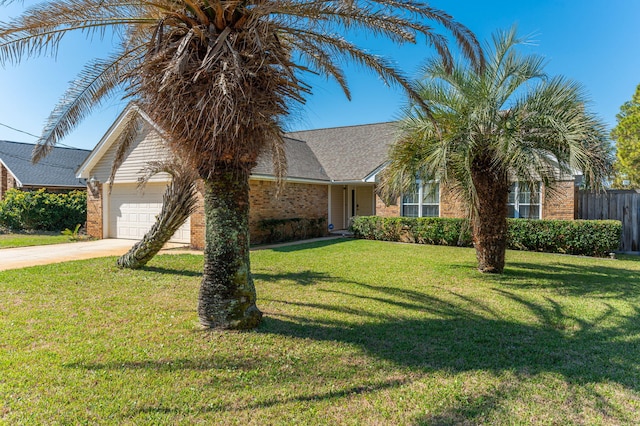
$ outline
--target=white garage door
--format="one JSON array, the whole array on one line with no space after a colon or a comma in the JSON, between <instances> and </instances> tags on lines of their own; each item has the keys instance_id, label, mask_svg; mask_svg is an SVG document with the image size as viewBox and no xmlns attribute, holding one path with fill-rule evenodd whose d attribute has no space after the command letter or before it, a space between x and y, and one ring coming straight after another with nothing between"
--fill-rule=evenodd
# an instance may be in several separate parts
<instances>
[{"instance_id":1,"label":"white garage door","mask_svg":"<svg viewBox=\"0 0 640 426\"><path fill-rule=\"evenodd\" d=\"M155 222L157 214L161 211L163 194L166 188L165 184L157 184L148 183L142 192L138 191L136 184L114 184L109 201L109 237L113 238L130 239L140 240ZM190 243L190 222L189 220L174 234L170 241L175 242Z\"/></svg>"}]
</instances>

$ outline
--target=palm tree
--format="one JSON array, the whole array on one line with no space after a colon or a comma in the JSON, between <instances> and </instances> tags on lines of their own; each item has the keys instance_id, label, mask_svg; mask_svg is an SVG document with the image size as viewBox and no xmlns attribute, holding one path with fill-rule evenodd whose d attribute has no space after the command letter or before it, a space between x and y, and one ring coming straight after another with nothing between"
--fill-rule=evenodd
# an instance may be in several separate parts
<instances>
[{"instance_id":1,"label":"palm tree","mask_svg":"<svg viewBox=\"0 0 640 426\"><path fill-rule=\"evenodd\" d=\"M419 102L412 84L387 60L367 52L347 40L342 34L364 33L387 38L399 44L415 42L421 36L436 49L446 68L452 65L447 39L428 26L434 22L450 32L474 66L482 67L482 52L472 33L443 12L412 0L51 0L27 10L12 22L0 24L0 63L17 62L32 55L55 52L65 34L78 30L89 36L110 36L117 40L113 55L89 63L52 113L34 155L35 160L44 156L51 147L108 95L123 89L126 96L133 97L167 135L172 150L195 170L204 183L205 221L206 225L204 274L200 291L198 312L201 323L206 327L242 329L256 327L262 315L256 306L256 294L250 272L248 222L248 177L260 153L272 151L276 173L282 178L285 170L281 124L295 105L302 104L311 87L302 78L313 72L334 79L350 98L342 64L347 60L379 74L386 83L402 87Z\"/></svg>"},{"instance_id":2,"label":"palm tree","mask_svg":"<svg viewBox=\"0 0 640 426\"><path fill-rule=\"evenodd\" d=\"M510 183L516 180L533 186L542 181L548 194L553 192L554 184L562 174L572 174L577 170L583 171L586 184L596 187L602 184L610 170L611 156L604 125L585 109L585 95L578 84L561 77L548 77L544 72L544 59L538 56L520 54L516 47L526 41L518 37L516 28L494 34L492 44L485 48L487 60L486 67L480 70L458 61L450 73L446 63L437 58L428 62L418 91L424 103L409 105L402 121L404 132L392 149L382 189L388 199L416 184L416 177L425 182L438 179L441 186L456 192L468 206L479 271L500 274L504 268L507 231L507 206Z\"/></svg>"}]
</instances>

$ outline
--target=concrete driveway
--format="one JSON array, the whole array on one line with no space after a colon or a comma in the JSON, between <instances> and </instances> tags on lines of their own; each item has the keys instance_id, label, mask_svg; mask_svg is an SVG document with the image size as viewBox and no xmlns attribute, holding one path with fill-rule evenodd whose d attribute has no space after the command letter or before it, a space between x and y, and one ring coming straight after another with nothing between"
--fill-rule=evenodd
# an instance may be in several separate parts
<instances>
[{"instance_id":1,"label":"concrete driveway","mask_svg":"<svg viewBox=\"0 0 640 426\"><path fill-rule=\"evenodd\" d=\"M0 249L0 270L16 269L31 266L48 264L74 260L113 256L119 256L125 253L135 244L135 240L113 239L103 239L101 240L38 246L4 249ZM184 247L184 244L170 244L164 248L171 248Z\"/></svg>"}]
</instances>

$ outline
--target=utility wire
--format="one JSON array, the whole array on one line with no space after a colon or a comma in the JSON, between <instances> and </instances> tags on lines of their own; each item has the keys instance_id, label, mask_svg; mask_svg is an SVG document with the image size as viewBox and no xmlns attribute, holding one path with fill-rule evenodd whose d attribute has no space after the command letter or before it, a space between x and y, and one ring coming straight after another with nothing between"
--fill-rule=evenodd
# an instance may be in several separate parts
<instances>
[{"instance_id":1,"label":"utility wire","mask_svg":"<svg viewBox=\"0 0 640 426\"><path fill-rule=\"evenodd\" d=\"M31 133L21 130L18 129L2 123L0 123L0 126L2 126L10 129L14 131L22 133L39 139L39 136L37 136Z\"/></svg>"},{"instance_id":2,"label":"utility wire","mask_svg":"<svg viewBox=\"0 0 640 426\"><path fill-rule=\"evenodd\" d=\"M40 137L31 133L13 127L0 122L0 126L2 126L10 129L14 131L22 133L28 135L37 139L41 138ZM76 149L81 149L79 148L61 143L57 143L57 145L64 147Z\"/></svg>"}]
</instances>

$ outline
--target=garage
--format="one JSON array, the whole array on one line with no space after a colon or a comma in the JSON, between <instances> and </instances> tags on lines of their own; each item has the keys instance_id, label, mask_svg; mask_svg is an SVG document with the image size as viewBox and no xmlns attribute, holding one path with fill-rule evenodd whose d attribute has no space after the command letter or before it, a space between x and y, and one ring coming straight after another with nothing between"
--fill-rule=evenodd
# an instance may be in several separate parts
<instances>
[{"instance_id":1,"label":"garage","mask_svg":"<svg viewBox=\"0 0 640 426\"><path fill-rule=\"evenodd\" d=\"M148 183L143 191L139 191L136 184L115 184L109 197L108 228L108 237L113 238L140 240L155 222L157 216L161 210L163 202L163 195L167 185L163 183ZM187 221L173 236L170 241L182 243L190 243L190 221Z\"/></svg>"}]
</instances>

